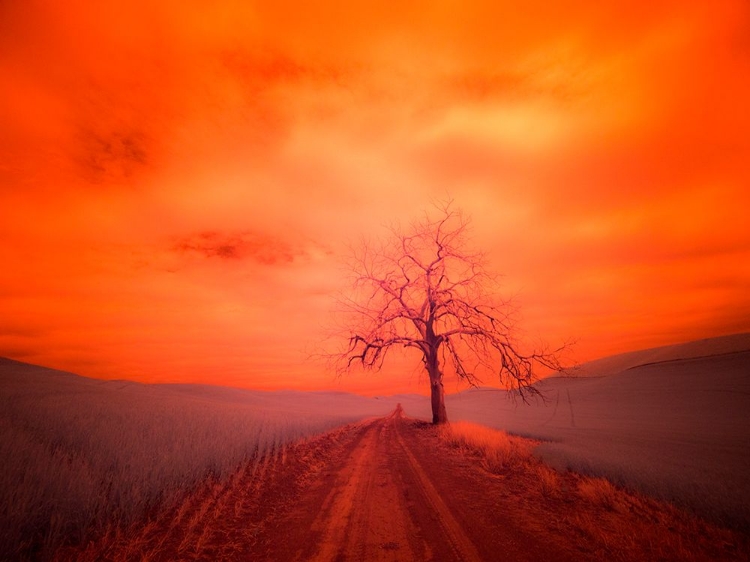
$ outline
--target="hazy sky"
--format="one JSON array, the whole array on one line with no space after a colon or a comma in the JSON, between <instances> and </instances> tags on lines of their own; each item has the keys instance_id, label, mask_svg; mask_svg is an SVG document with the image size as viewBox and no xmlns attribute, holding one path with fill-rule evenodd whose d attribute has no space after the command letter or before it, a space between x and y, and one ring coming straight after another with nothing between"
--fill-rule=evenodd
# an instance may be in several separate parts
<instances>
[{"instance_id":1,"label":"hazy sky","mask_svg":"<svg viewBox=\"0 0 750 562\"><path fill-rule=\"evenodd\" d=\"M342 2L55 1L7 0L0 9L0 355L104 378L218 383L263 388L335 388L368 392L420 391L418 375L400 368L338 381L306 357L320 339L340 276L336 265L346 241L379 232L385 222L412 217L435 200L449 196L474 219L474 238L521 307L527 335L554 343L575 337L577 359L750 329L750 4L746 0L706 2L485 2Z\"/></svg>"}]
</instances>

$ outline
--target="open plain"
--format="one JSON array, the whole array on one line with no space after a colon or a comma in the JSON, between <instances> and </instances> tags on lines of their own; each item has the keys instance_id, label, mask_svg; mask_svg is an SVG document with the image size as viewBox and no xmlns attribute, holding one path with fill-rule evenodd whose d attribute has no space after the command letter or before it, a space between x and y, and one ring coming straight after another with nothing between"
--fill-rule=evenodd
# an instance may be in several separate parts
<instances>
[{"instance_id":1,"label":"open plain","mask_svg":"<svg viewBox=\"0 0 750 562\"><path fill-rule=\"evenodd\" d=\"M87 548L60 550L57 561L124 560L416 561L663 560L744 560L750 552L746 536L712 526L671 507L615 489L604 481L584 478L573 473L556 473L525 453L523 443L505 463L489 465L482 449L458 445L444 430L405 416L399 407L390 415L353 424L289 448L284 454L272 457L255 471L242 470L225 483L209 483L176 510L167 512L145 524L90 544Z\"/></svg>"}]
</instances>

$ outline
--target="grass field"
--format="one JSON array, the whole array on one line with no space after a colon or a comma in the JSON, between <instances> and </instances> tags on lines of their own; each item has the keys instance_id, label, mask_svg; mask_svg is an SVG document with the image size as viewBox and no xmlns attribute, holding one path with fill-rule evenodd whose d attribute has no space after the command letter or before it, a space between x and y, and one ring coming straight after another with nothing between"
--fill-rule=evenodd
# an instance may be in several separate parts
<instances>
[{"instance_id":1,"label":"grass field","mask_svg":"<svg viewBox=\"0 0 750 562\"><path fill-rule=\"evenodd\" d=\"M0 550L7 559L44 558L64 542L79 542L118 526L125 526L151 512L174 503L210 475L222 480L235 472L240 464L280 453L286 444L365 417L385 415L395 407L395 403L339 393L255 392L224 388L184 385L147 385L118 381L101 381L0 359L0 458L4 459L0 473Z\"/></svg>"},{"instance_id":2,"label":"grass field","mask_svg":"<svg viewBox=\"0 0 750 562\"><path fill-rule=\"evenodd\" d=\"M550 378L537 383L547 400L534 400L530 405L514 401L503 391L495 389L476 389L447 397L448 416L454 420L468 420L541 441L534 453L553 467L605 478L620 486L674 503L718 523L750 532L750 447L750 336L744 335L710 340L630 354L595 362L589 376Z\"/></svg>"},{"instance_id":3,"label":"grass field","mask_svg":"<svg viewBox=\"0 0 750 562\"><path fill-rule=\"evenodd\" d=\"M147 385L122 381L100 381L0 358L0 550L7 559L40 559L67 543L75 544L139 521L153 513L175 505L209 477L219 482L237 472L239 466L282 454L287 444L360 419L388 414L401 402L407 415L430 420L429 399L416 395L370 398L335 392L263 392L197 385ZM498 389L475 389L447 397L449 419L471 421L535 439L532 455L548 464L533 463L542 493L555 494L559 484L555 471L571 470L597 478L581 485L580 496L605 504L614 502L611 484L675 503L713 521L746 532L750 529L750 448L750 336L743 335L603 359L581 369L585 376L547 379L538 383L547 400L523 405ZM512 466L531 455L529 442L489 430L455 423L450 439L458 446L483 450L482 461L491 471Z\"/></svg>"}]
</instances>

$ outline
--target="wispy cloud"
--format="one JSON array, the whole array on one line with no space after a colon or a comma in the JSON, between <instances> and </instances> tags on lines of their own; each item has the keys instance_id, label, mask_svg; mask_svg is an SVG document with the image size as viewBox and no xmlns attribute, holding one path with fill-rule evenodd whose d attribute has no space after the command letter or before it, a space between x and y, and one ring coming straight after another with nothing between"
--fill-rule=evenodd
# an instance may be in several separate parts
<instances>
[{"instance_id":1,"label":"wispy cloud","mask_svg":"<svg viewBox=\"0 0 750 562\"><path fill-rule=\"evenodd\" d=\"M280 263L290 263L304 254L303 250L283 240L264 234L247 231L238 232L205 231L178 238L173 246L173 250L178 253L195 255L207 258L215 258L223 260L242 260L249 259L265 265L272 265Z\"/></svg>"}]
</instances>

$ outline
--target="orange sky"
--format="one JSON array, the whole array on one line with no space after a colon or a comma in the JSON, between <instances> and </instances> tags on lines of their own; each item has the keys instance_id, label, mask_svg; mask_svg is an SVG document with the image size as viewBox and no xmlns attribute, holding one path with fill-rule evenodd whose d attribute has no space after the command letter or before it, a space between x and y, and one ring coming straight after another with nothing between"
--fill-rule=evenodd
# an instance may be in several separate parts
<instances>
[{"instance_id":1,"label":"orange sky","mask_svg":"<svg viewBox=\"0 0 750 562\"><path fill-rule=\"evenodd\" d=\"M333 388L370 393L421 391L419 374L393 367L380 375L356 374L340 382L306 359L321 337L338 277L336 261L346 241L373 232L392 219L408 219L435 199L450 195L473 219L477 246L487 251L509 294L516 294L528 335L555 343L575 337L577 359L750 329L750 41L750 4L745 0L689 3L651 1L614 7L592 2L379 2L365 8L342 2L232 2L117 2L30 0L0 2L0 355L103 378L217 383L262 388Z\"/></svg>"}]
</instances>

